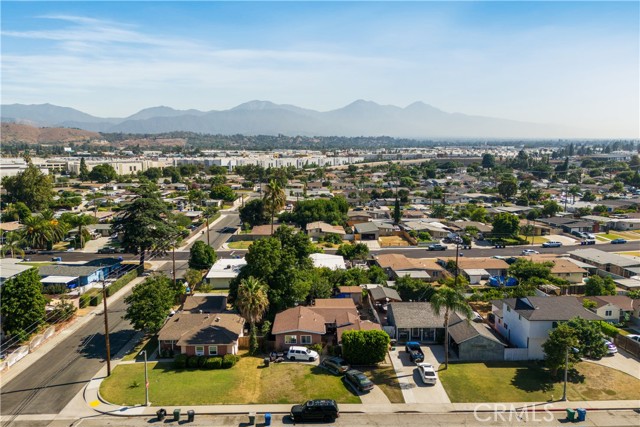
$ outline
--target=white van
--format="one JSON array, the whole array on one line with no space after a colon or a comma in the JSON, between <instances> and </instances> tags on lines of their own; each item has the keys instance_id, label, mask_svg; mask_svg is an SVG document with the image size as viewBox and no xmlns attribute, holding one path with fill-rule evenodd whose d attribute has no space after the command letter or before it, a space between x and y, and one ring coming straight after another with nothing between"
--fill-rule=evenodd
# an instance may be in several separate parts
<instances>
[{"instance_id":1,"label":"white van","mask_svg":"<svg viewBox=\"0 0 640 427\"><path fill-rule=\"evenodd\" d=\"M302 361L313 361L317 360L319 356L317 352L301 346L293 346L289 348L286 357L286 359L293 361L299 360Z\"/></svg>"}]
</instances>

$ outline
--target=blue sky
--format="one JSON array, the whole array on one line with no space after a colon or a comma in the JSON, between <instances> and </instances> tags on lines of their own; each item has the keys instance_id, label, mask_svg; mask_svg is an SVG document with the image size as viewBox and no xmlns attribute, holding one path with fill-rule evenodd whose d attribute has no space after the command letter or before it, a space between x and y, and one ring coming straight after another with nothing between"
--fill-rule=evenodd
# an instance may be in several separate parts
<instances>
[{"instance_id":1,"label":"blue sky","mask_svg":"<svg viewBox=\"0 0 640 427\"><path fill-rule=\"evenodd\" d=\"M2 2L2 103L48 103L71 107L99 116L124 117L147 107L165 105L180 109L227 109L250 100L261 99L325 111L341 107L359 98L402 107L419 100L447 111L536 122L564 124L580 130L582 135L601 137L640 137L640 7L638 2L206 2Z\"/></svg>"}]
</instances>

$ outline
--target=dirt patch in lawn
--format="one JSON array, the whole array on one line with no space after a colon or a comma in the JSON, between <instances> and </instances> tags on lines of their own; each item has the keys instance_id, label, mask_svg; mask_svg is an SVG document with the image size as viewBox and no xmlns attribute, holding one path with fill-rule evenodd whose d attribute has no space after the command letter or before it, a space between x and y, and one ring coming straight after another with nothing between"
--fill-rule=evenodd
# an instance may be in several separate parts
<instances>
[{"instance_id":1,"label":"dirt patch in lawn","mask_svg":"<svg viewBox=\"0 0 640 427\"><path fill-rule=\"evenodd\" d=\"M380 247L394 247L401 246L405 247L407 246L411 246L411 244L401 236L381 236L379 239Z\"/></svg>"}]
</instances>

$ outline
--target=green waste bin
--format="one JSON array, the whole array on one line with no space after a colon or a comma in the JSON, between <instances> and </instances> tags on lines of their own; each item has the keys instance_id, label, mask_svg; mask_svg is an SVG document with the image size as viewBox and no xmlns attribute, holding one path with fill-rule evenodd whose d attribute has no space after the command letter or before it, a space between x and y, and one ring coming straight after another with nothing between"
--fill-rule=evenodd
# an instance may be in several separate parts
<instances>
[{"instance_id":1,"label":"green waste bin","mask_svg":"<svg viewBox=\"0 0 640 427\"><path fill-rule=\"evenodd\" d=\"M567 420L571 421L575 421L575 417L576 413L575 410L568 408L566 409L567 415Z\"/></svg>"},{"instance_id":2,"label":"green waste bin","mask_svg":"<svg viewBox=\"0 0 640 427\"><path fill-rule=\"evenodd\" d=\"M174 419L174 421L179 421L180 419L180 409L174 409L173 413Z\"/></svg>"}]
</instances>

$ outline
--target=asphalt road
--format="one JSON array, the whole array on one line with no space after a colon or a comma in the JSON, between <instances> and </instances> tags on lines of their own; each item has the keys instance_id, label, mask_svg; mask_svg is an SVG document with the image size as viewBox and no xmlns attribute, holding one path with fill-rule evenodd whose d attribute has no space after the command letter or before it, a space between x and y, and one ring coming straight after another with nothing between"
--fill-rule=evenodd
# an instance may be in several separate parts
<instances>
[{"instance_id":1,"label":"asphalt road","mask_svg":"<svg viewBox=\"0 0 640 427\"><path fill-rule=\"evenodd\" d=\"M59 413L105 364L104 322L103 315L98 315L53 348L49 353L2 387L0 397L2 415L33 414L52 414ZM109 318L111 355L115 355L136 334L129 323L122 318L125 309L124 297L110 303Z\"/></svg>"}]
</instances>

